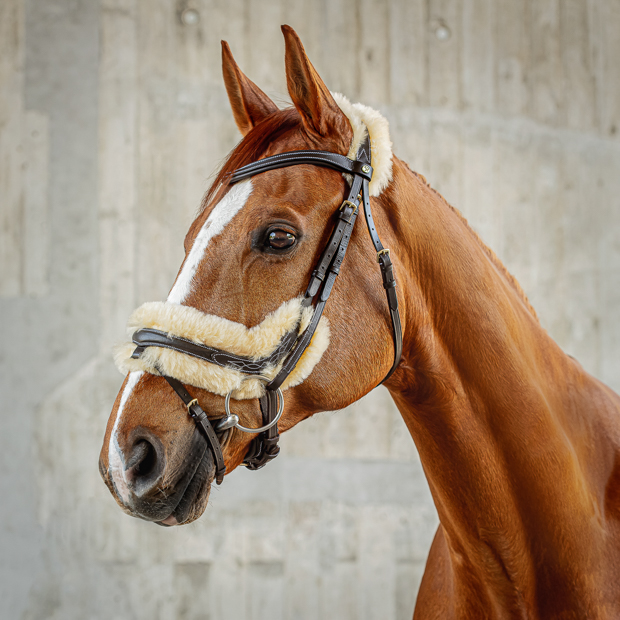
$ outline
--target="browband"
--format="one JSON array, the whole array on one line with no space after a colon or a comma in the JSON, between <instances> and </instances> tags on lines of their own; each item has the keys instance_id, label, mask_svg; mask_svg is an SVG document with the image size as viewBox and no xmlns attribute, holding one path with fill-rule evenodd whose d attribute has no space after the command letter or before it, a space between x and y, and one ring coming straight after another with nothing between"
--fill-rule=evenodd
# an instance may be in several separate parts
<instances>
[{"instance_id":1,"label":"browband","mask_svg":"<svg viewBox=\"0 0 620 620\"><path fill-rule=\"evenodd\" d=\"M311 341L342 265L359 211L359 205L363 202L365 217L369 233L376 252L386 294L393 329L394 355L393 365L382 382L391 376L400 361L402 350L402 331L396 292L396 282L389 250L384 248L376 232L369 201L369 183L372 177L370 137L367 133L361 144L355 161L343 155L322 151L294 151L267 157L239 168L231 175L229 181L231 185L266 171L295 165L308 164L329 168L353 176L347 198L337 210L338 220L329 241L312 273L302 304L314 309L309 325L300 335L296 328L286 334L277 348L269 357L258 360L242 357L182 338L170 336L156 329L141 329L133 334L133 342L138 346L131 357L139 357L146 347L152 346L169 348L221 366L231 367L249 375L258 375L269 365L277 366L283 360L282 366L276 375L265 387L265 392L260 401L264 426L274 420L278 404L277 391L298 363ZM220 441L205 413L178 380L165 376L167 381L183 401L205 437L213 453L216 466L216 480L219 485L224 477L225 468ZM251 444L243 464L252 469L259 469L279 454L277 423L259 434ZM226 427L226 419L217 423L218 428Z\"/></svg>"},{"instance_id":2,"label":"browband","mask_svg":"<svg viewBox=\"0 0 620 620\"><path fill-rule=\"evenodd\" d=\"M231 185L266 171L301 164L307 164L330 168L344 173L358 175L369 181L372 177L372 168L369 161L352 160L343 155L323 151L302 150L288 152L268 157L246 165L233 172L230 178Z\"/></svg>"}]
</instances>

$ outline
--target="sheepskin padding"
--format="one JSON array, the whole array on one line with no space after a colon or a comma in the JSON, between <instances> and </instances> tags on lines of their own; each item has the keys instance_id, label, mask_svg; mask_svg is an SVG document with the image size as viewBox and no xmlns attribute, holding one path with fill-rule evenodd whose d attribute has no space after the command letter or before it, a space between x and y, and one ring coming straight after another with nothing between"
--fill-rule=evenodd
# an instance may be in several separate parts
<instances>
[{"instance_id":1,"label":"sheepskin padding","mask_svg":"<svg viewBox=\"0 0 620 620\"><path fill-rule=\"evenodd\" d=\"M339 93L332 93L335 101L349 120L354 134L348 155L349 158L355 159L358 150L368 131L370 135L371 149L371 163L373 167L373 176L369 186L370 196L379 196L392 180L392 144L389 133L389 124L386 118L377 111L369 107L359 103L352 104L345 96Z\"/></svg>"},{"instance_id":2,"label":"sheepskin padding","mask_svg":"<svg viewBox=\"0 0 620 620\"><path fill-rule=\"evenodd\" d=\"M151 328L165 332L170 336L183 338L255 360L267 357L273 353L284 336L299 325L299 333L305 331L312 317L313 309L302 307L302 298L296 298L285 302L256 326L249 328L242 324L214 315L204 313L192 307L168 302L148 302L139 307L130 317L127 329L129 337L141 328ZM222 396L234 391L233 398L238 399L259 398L264 392L264 381L250 377L235 369L222 367L177 351L160 347L147 347L138 360L130 357L137 345L129 341L115 348L115 363L123 374L140 370L153 374L172 376L184 383L201 388ZM298 384L308 377L329 345L329 324L326 317L322 317L308 347L295 367L282 386L283 391ZM282 367L283 361L276 365L267 367L262 374L271 380Z\"/></svg>"}]
</instances>

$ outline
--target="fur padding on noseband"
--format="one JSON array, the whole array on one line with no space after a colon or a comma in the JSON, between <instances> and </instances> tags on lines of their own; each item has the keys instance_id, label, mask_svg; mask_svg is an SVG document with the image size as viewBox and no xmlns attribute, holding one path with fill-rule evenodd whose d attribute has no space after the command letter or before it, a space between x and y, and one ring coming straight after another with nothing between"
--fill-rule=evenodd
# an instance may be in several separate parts
<instances>
[{"instance_id":1,"label":"fur padding on noseband","mask_svg":"<svg viewBox=\"0 0 620 620\"><path fill-rule=\"evenodd\" d=\"M386 118L377 111L369 107L359 103L352 104L345 96L339 93L332 93L334 99L349 121L353 130L354 135L347 157L356 159L359 147L364 139L367 131L370 135L373 175L369 185L370 196L379 196L392 179L392 144L389 133L389 124Z\"/></svg>"},{"instance_id":2,"label":"fur padding on noseband","mask_svg":"<svg viewBox=\"0 0 620 620\"><path fill-rule=\"evenodd\" d=\"M302 308L302 298L295 298L284 303L257 325L251 328L218 316L204 313L192 307L168 302L148 302L136 309L129 319L127 328L129 337L141 328L151 328L165 332L169 335L183 338L255 360L267 357L273 353L284 336L299 323L300 334L307 328L313 312L313 308ZM174 350L151 346L142 353L139 359L132 359L131 355L137 346L131 342L119 345L115 350L115 363L123 374L140 370L157 375L168 375L182 382L208 391L223 396L234 390L233 398L238 399L259 398L264 392L264 382L254 378L249 378L238 370L222 367ZM282 386L283 390L301 383L309 375L329 345L329 324L326 317L322 317L310 344L298 363ZM264 370L263 375L272 379L281 367L282 363Z\"/></svg>"}]
</instances>

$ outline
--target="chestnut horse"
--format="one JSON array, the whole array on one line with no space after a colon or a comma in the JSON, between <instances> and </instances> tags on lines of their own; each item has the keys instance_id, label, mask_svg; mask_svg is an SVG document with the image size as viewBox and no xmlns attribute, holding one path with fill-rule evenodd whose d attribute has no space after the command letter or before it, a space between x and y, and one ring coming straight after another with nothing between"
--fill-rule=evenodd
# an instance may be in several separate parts
<instances>
[{"instance_id":1,"label":"chestnut horse","mask_svg":"<svg viewBox=\"0 0 620 620\"><path fill-rule=\"evenodd\" d=\"M308 59L296 32L284 25L287 85L294 107L281 110L241 72L223 42L223 73L235 120L244 137L218 175L185 239L186 256L167 302L144 306L130 322L130 333L140 326L177 321L177 331L198 342L204 324L215 346L247 355L280 340L285 326L299 319L296 301L305 290L315 264L327 243L350 179L335 170L306 165L270 170L234 186L229 183L231 171L267 156L305 148L347 155L361 117L370 134L374 173L370 191L376 226L394 261L403 333L403 352L398 367L385 383L415 441L440 519L418 595L414 618L620 618L620 397L583 370L575 360L563 353L542 327L518 283L452 207L391 152L387 124L377 112L330 93ZM211 419L223 417L225 394L234 389L233 410L247 428L262 425L257 386L244 392L227 371L206 362L154 355L150 362L128 358L119 352L120 367L130 371L112 409L100 458L101 474L121 508L131 515L166 525L190 523L204 512L215 470L214 458L184 405L160 374L171 374L181 381ZM372 245L361 222L354 229L342 270L313 341L314 357L297 379L284 387L284 411L278 426L283 432L317 412L344 408L364 396L385 378L394 360L392 327ZM242 463L253 436L233 429L220 439L228 473Z\"/></svg>"}]
</instances>

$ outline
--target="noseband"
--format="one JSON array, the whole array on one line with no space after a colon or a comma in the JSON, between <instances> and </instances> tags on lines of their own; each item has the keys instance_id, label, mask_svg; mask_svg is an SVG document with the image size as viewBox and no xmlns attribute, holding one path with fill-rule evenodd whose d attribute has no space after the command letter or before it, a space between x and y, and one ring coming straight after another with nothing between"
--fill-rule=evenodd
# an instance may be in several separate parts
<instances>
[{"instance_id":1,"label":"noseband","mask_svg":"<svg viewBox=\"0 0 620 620\"><path fill-rule=\"evenodd\" d=\"M367 132L366 137L359 147L355 161L343 155L322 151L292 151L268 157L237 169L230 178L231 185L266 171L297 165L307 164L330 168L352 176L352 182L348 194L336 213L338 220L327 245L313 271L301 306L314 308L310 323L301 334L297 328L289 332L269 357L257 360L239 356L182 338L174 337L156 329L142 329L135 332L132 339L137 346L131 357L138 359L145 348L151 346L167 348L222 366L238 370L247 376L257 378L266 382L264 395L259 398L263 421L263 427L251 429L240 425L238 417L229 408L231 393L227 395L225 402L226 417L215 420L213 426L198 402L176 378L163 376L188 408L189 413L207 440L215 460L217 484L221 484L226 470L219 435L233 428L257 434L251 444L243 464L253 471L262 467L279 454L277 422L282 414L284 401L280 387L295 367L311 342L345 256L362 201L368 230L375 249L386 292L393 330L394 358L392 367L382 382L390 377L399 363L402 351L402 333L393 267L388 248L384 248L377 234L370 207L369 196L369 183L372 177L370 138ZM265 368L282 363L281 369L271 381L261 375Z\"/></svg>"}]
</instances>

